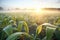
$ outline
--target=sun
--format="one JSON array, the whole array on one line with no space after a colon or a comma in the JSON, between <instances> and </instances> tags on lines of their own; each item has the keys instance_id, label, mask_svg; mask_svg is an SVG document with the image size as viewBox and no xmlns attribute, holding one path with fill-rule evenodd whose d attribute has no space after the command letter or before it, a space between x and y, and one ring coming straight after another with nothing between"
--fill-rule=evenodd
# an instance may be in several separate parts
<instances>
[{"instance_id":1,"label":"sun","mask_svg":"<svg viewBox=\"0 0 60 40\"><path fill-rule=\"evenodd\" d=\"M35 8L35 12L37 13L41 13L42 12L42 8Z\"/></svg>"},{"instance_id":2,"label":"sun","mask_svg":"<svg viewBox=\"0 0 60 40\"><path fill-rule=\"evenodd\" d=\"M39 13L41 10L39 9L35 9L35 12Z\"/></svg>"}]
</instances>

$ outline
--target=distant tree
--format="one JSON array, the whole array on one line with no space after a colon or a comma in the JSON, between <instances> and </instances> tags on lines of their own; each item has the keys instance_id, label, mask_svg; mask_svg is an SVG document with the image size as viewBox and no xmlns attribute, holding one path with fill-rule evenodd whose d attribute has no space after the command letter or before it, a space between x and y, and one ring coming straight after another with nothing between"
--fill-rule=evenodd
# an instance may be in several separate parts
<instances>
[{"instance_id":1,"label":"distant tree","mask_svg":"<svg viewBox=\"0 0 60 40\"><path fill-rule=\"evenodd\" d=\"M0 10L3 10L3 7L0 7Z\"/></svg>"}]
</instances>

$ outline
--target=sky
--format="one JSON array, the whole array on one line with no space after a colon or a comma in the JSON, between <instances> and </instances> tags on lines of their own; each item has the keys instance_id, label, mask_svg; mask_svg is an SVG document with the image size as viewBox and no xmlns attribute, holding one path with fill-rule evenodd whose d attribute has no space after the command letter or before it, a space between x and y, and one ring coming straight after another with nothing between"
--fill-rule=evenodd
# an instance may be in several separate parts
<instances>
[{"instance_id":1,"label":"sky","mask_svg":"<svg viewBox=\"0 0 60 40\"><path fill-rule=\"evenodd\" d=\"M11 8L60 8L60 0L0 0L0 6L9 8L13 7Z\"/></svg>"}]
</instances>

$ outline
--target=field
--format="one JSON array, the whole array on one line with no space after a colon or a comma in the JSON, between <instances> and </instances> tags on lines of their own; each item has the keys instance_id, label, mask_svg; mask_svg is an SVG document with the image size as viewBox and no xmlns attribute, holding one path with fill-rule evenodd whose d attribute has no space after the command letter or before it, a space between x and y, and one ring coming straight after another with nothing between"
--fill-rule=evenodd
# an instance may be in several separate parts
<instances>
[{"instance_id":1,"label":"field","mask_svg":"<svg viewBox=\"0 0 60 40\"><path fill-rule=\"evenodd\" d=\"M56 11L58 12L53 11L55 12L50 13L52 12L47 13L49 12L39 13L41 14L37 13L39 14L32 12L2 12L4 13L0 12L0 40L60 40L60 12Z\"/></svg>"}]
</instances>

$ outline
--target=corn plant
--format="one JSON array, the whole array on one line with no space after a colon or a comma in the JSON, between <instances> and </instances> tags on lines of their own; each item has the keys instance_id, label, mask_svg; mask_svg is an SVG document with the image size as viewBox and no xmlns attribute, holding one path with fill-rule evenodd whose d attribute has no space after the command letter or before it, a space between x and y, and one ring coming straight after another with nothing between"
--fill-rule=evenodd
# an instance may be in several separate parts
<instances>
[{"instance_id":1,"label":"corn plant","mask_svg":"<svg viewBox=\"0 0 60 40\"><path fill-rule=\"evenodd\" d=\"M30 29L28 28L27 23L25 22L25 27L24 28L25 28L25 33L24 32L21 32L24 23L24 21L20 21L18 27L16 28L18 32L15 33L10 33L10 36L8 36L8 38L6 40L15 40L18 37L23 34L24 35L28 34L29 31L28 30ZM56 28L55 28L56 27L50 24L47 25L47 24L43 24L44 26L46 26L46 37L43 38L42 40L51 40L52 37L53 35L53 34ZM37 38L38 34L41 33L43 26L41 25L37 27L35 36L34 35L30 35L33 38L31 40L33 39L33 40L40 40L40 38ZM10 26L3 29L6 32L7 35L9 35L9 32L12 32L12 26L11 27ZM10 30L9 28L11 28ZM19 30L19 29L21 29ZM27 33L25 34L25 33ZM14 36L14 35L16 35ZM51 27L52 26L52 27ZM16 36L16 37L15 36ZM12 39L13 38L13 39Z\"/></svg>"},{"instance_id":2,"label":"corn plant","mask_svg":"<svg viewBox=\"0 0 60 40\"><path fill-rule=\"evenodd\" d=\"M6 39L6 40L26 40L27 39L27 40L54 40L52 38L54 36L55 33L55 36L56 36L57 40L60 40L60 27L59 26L56 26L49 23L45 23L38 26L37 26L37 28L35 29L36 31L35 31L35 34L32 33L32 34L29 33L29 26L30 26L30 23L29 26L28 25L27 23L29 23L29 22L26 22L26 20L24 20L23 19L22 20L20 18L17 20L17 18L11 16L8 17L8 16L5 15L2 15L0 16L0 35L1 37L0 37L0 40L5 40ZM45 32L46 32L45 35L42 39L40 37L38 37L42 33L43 29L45 29ZM19 21L17 22L17 21ZM16 20L17 20L17 21ZM32 20L31 21L32 21ZM43 35L43 34L42 35Z\"/></svg>"},{"instance_id":3,"label":"corn plant","mask_svg":"<svg viewBox=\"0 0 60 40\"><path fill-rule=\"evenodd\" d=\"M26 22L22 21L19 22L18 27L16 28L17 29L17 32L16 33L18 34L14 36L12 36L13 34L14 29L12 25L10 25L4 28L3 30L8 35L8 38L6 40L13 40L14 39L14 40L17 38L14 39L13 37L17 36L18 38L19 34L23 35L22 34L25 35L29 33L29 29ZM32 35L30 35L32 38L31 40L36 40L37 38L36 37L39 34L39 32L41 32L42 29L41 29L42 28L42 26L40 26L37 28L37 30L36 30L36 35L34 37ZM21 32L22 28L24 24L25 33L23 32L22 33L18 33L18 32ZM9 36L11 35L13 39L12 39ZM39 30L40 28L41 30ZM38 29L39 28L39 29ZM28 36L29 36L29 35Z\"/></svg>"}]
</instances>

